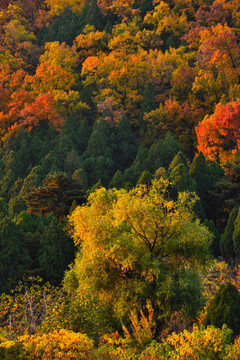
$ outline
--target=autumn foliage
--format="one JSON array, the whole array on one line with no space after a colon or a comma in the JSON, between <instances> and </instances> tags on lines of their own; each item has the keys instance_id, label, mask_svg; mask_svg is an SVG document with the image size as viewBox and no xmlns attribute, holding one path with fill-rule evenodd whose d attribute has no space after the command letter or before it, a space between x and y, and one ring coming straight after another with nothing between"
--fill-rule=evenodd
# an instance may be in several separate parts
<instances>
[{"instance_id":1,"label":"autumn foliage","mask_svg":"<svg viewBox=\"0 0 240 360\"><path fill-rule=\"evenodd\" d=\"M0 0L0 360L51 360L55 359L118 360L198 360L207 359L232 360L239 359L239 326L234 325L239 300L234 304L234 297L239 298L240 220L240 0ZM218 307L218 293L227 281L236 286L235 292L226 291L222 305ZM215 320L208 315L209 305ZM41 283L34 285L35 276ZM228 313L232 321L225 321Z\"/></svg>"},{"instance_id":2,"label":"autumn foliage","mask_svg":"<svg viewBox=\"0 0 240 360\"><path fill-rule=\"evenodd\" d=\"M213 114L209 116L207 115L202 122L200 122L196 129L198 140L198 150L202 152L205 156L211 160L219 160L222 164L227 160L232 158L237 149L240 148L240 99L223 105L219 104Z\"/></svg>"}]
</instances>

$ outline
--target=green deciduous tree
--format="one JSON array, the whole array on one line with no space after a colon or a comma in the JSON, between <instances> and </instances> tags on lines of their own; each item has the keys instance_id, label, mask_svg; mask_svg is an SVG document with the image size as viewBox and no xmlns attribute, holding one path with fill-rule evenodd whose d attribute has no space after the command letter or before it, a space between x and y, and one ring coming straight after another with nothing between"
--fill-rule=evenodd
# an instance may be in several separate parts
<instances>
[{"instance_id":1,"label":"green deciduous tree","mask_svg":"<svg viewBox=\"0 0 240 360\"><path fill-rule=\"evenodd\" d=\"M139 359L141 360L150 359L159 359L170 360L174 359L179 360L187 359L191 360L214 359L237 359L231 352L232 331L226 325L219 329L213 326L209 326L206 328L198 328L195 324L192 330L185 330L178 334L174 332L161 342L153 341L142 353Z\"/></svg>"}]
</instances>

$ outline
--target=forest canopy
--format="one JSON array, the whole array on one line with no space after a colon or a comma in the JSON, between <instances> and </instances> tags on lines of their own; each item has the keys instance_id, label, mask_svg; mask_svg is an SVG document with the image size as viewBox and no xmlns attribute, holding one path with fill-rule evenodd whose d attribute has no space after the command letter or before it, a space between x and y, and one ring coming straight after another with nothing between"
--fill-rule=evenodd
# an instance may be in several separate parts
<instances>
[{"instance_id":1,"label":"forest canopy","mask_svg":"<svg viewBox=\"0 0 240 360\"><path fill-rule=\"evenodd\" d=\"M140 307L150 301L156 306L158 315L171 311L175 308L184 312L189 316L193 316L200 304L200 289L197 289L197 271L204 265L206 266L210 258L209 251L211 236L208 230L196 220L193 210L193 206L196 200L191 193L180 193L179 198L175 201L168 199L167 189L168 183L162 179L153 183L150 189L143 185L129 191L101 188L89 196L88 205L76 208L70 217L70 224L73 224L73 238L79 250L74 266L66 276L64 284L68 290L68 278L76 277L78 285L76 291L87 291L98 295L103 302L120 318L132 309ZM194 292L187 302L182 288L190 286L189 282L191 278L196 282Z\"/></svg>"},{"instance_id":2,"label":"forest canopy","mask_svg":"<svg viewBox=\"0 0 240 360\"><path fill-rule=\"evenodd\" d=\"M0 3L0 337L0 356L1 360L62 359L124 360L197 359L238 359L240 355L238 314L240 283L240 136L240 9L238 0L5 0Z\"/></svg>"}]
</instances>

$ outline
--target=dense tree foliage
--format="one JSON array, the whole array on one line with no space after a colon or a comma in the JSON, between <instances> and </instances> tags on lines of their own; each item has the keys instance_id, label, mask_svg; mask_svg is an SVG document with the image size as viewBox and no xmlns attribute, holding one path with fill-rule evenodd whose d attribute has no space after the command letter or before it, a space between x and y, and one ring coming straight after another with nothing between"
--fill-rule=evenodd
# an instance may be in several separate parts
<instances>
[{"instance_id":1,"label":"dense tree foliage","mask_svg":"<svg viewBox=\"0 0 240 360\"><path fill-rule=\"evenodd\" d=\"M240 109L240 17L238 0L2 0L0 4L0 301L0 359L15 359L76 358L117 360L138 359L239 359L239 339L232 340L230 329L222 326L225 320L236 336L240 333L233 316L239 295L240 227L240 142L239 131ZM42 277L43 282L37 285L33 277ZM227 280L232 284L224 291ZM219 311L214 314L212 302Z\"/></svg>"},{"instance_id":2,"label":"dense tree foliage","mask_svg":"<svg viewBox=\"0 0 240 360\"><path fill-rule=\"evenodd\" d=\"M221 286L216 293L212 299L207 309L206 316L203 323L207 325L211 324L217 327L221 327L223 324L227 324L234 332L235 336L239 334L240 324L239 319L240 299L240 295L236 287L232 283L228 283Z\"/></svg>"},{"instance_id":3,"label":"dense tree foliage","mask_svg":"<svg viewBox=\"0 0 240 360\"><path fill-rule=\"evenodd\" d=\"M149 299L157 310L158 316L167 316L173 309L182 311L191 318L201 304L199 282L196 270L202 265L206 264L209 258L210 235L206 229L195 220L192 209L194 201L188 193L180 195L178 201L168 200L167 189L168 183L162 180L153 183L150 189L143 185L128 192L114 189L106 191L103 187L89 196L89 205L82 207L77 207L70 217L70 222L74 225L73 235L74 241L80 248L75 264L65 278L65 286L68 291L74 291L71 288L72 278L75 277L78 285L75 291L88 291L97 295L106 303L113 315L121 319L125 317L127 311L143 305ZM188 293L193 292L186 302L185 291L189 286Z\"/></svg>"},{"instance_id":4,"label":"dense tree foliage","mask_svg":"<svg viewBox=\"0 0 240 360\"><path fill-rule=\"evenodd\" d=\"M197 129L197 133L199 144L198 149L211 160L218 160L223 162L232 157L234 153L239 147L239 134L240 112L240 100L237 101L218 106L215 111L211 116L206 116L202 122L199 125Z\"/></svg>"}]
</instances>

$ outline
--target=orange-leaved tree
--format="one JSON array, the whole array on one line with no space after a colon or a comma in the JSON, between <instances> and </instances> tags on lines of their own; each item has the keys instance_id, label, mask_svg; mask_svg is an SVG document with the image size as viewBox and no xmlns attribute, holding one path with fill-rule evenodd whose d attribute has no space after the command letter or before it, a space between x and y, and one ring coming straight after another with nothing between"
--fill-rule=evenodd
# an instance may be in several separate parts
<instances>
[{"instance_id":1,"label":"orange-leaved tree","mask_svg":"<svg viewBox=\"0 0 240 360\"><path fill-rule=\"evenodd\" d=\"M238 148L240 148L240 99L236 100L226 104L219 104L212 115L208 115L200 122L196 128L196 132L198 140L198 150L202 152L209 160L219 161L222 163L226 162L226 160L231 159Z\"/></svg>"}]
</instances>

